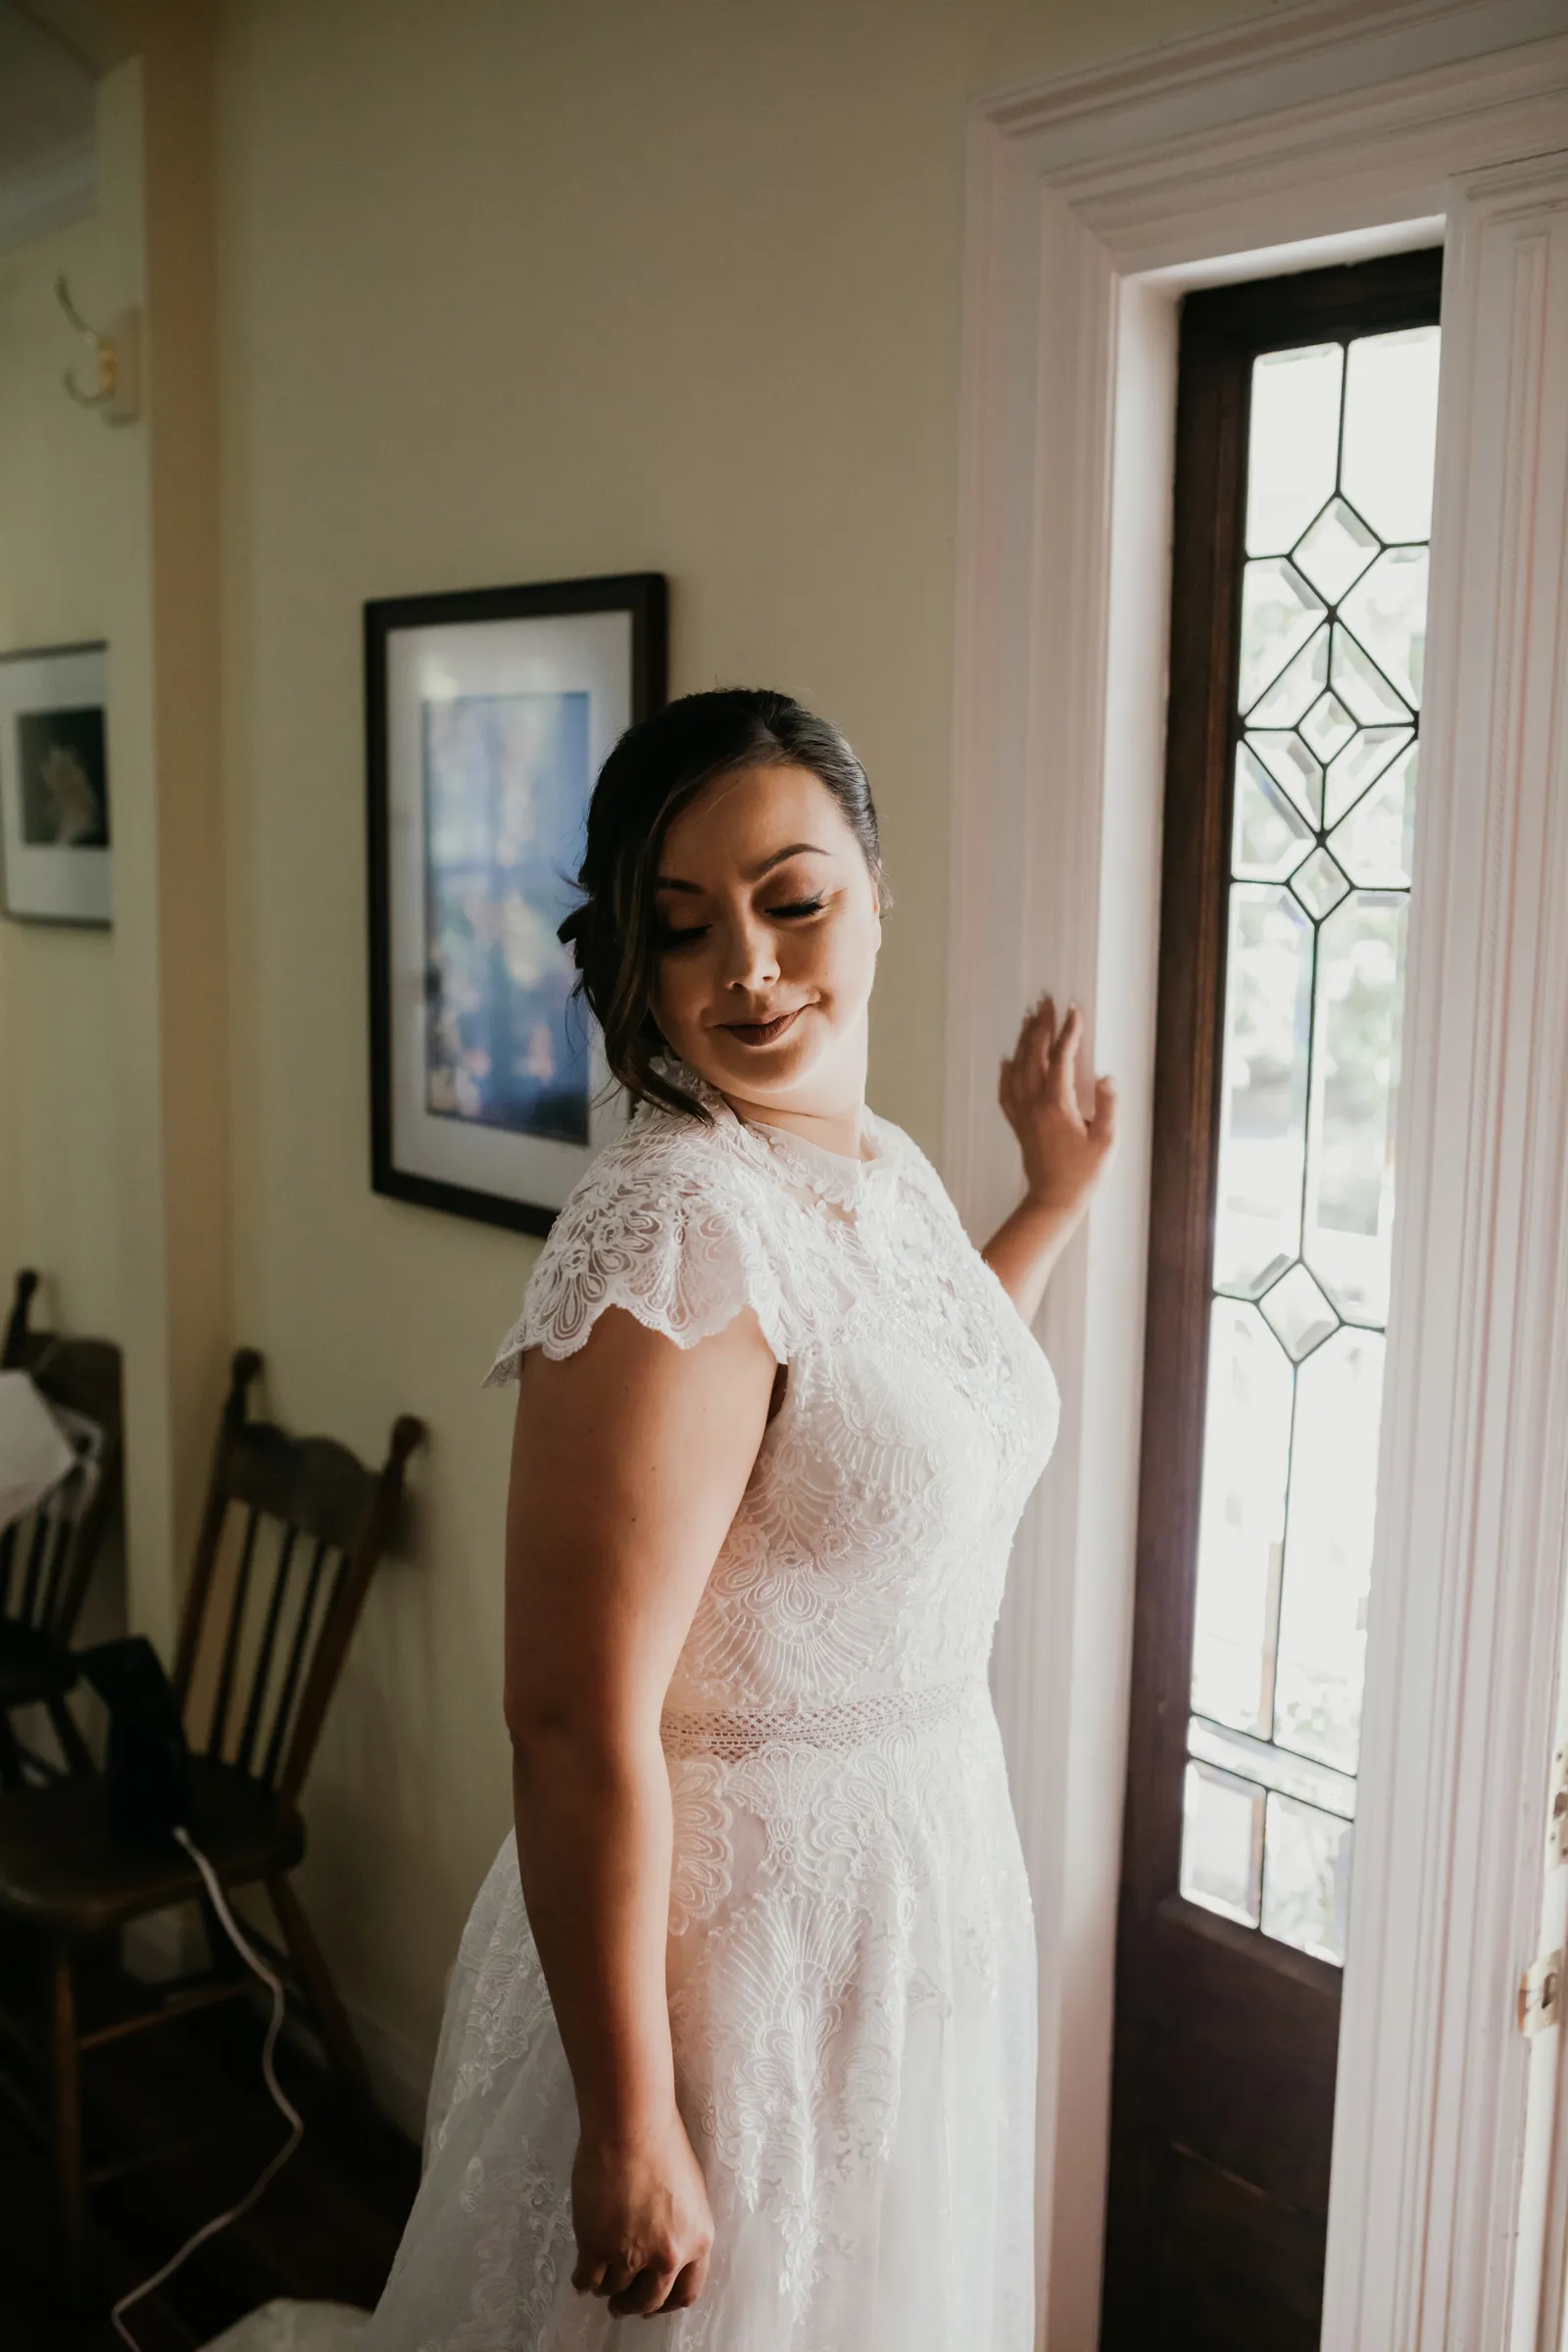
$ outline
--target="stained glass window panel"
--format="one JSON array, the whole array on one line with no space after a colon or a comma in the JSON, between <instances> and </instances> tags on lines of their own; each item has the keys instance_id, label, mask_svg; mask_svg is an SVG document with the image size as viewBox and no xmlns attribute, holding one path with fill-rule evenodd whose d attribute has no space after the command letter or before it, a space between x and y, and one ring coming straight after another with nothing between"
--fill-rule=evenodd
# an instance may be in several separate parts
<instances>
[{"instance_id":1,"label":"stained glass window panel","mask_svg":"<svg viewBox=\"0 0 1568 2352\"><path fill-rule=\"evenodd\" d=\"M1265 354L1254 363L1241 613L1210 1324L1181 1886L1190 1899L1320 1957L1343 1960L1348 1914L1396 1187L1395 1143L1405 933L1413 849L1437 383L1436 328Z\"/></svg>"}]
</instances>

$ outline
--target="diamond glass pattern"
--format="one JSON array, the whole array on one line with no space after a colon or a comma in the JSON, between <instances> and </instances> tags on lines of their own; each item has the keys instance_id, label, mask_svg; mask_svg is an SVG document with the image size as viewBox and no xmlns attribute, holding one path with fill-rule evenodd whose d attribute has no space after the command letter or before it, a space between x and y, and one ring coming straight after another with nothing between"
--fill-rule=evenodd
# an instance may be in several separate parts
<instances>
[{"instance_id":1,"label":"diamond glass pattern","mask_svg":"<svg viewBox=\"0 0 1568 2352\"><path fill-rule=\"evenodd\" d=\"M1360 725L1408 723L1410 710L1341 622L1333 625L1329 674L1331 685Z\"/></svg>"},{"instance_id":2,"label":"diamond glass pattern","mask_svg":"<svg viewBox=\"0 0 1568 2352\"><path fill-rule=\"evenodd\" d=\"M1264 881L1286 878L1313 843L1313 829L1259 761L1252 749L1245 742L1238 747L1234 816L1233 870L1238 878Z\"/></svg>"},{"instance_id":3,"label":"diamond glass pattern","mask_svg":"<svg viewBox=\"0 0 1568 2352\"><path fill-rule=\"evenodd\" d=\"M1346 877L1334 858L1326 849L1319 846L1292 877L1292 887L1309 913L1318 919L1325 917L1345 895L1349 887Z\"/></svg>"},{"instance_id":4,"label":"diamond glass pattern","mask_svg":"<svg viewBox=\"0 0 1568 2352\"><path fill-rule=\"evenodd\" d=\"M1306 644L1324 613L1324 606L1307 582L1286 558L1268 558L1248 563L1243 581L1241 640L1241 698L1244 708L1252 704Z\"/></svg>"},{"instance_id":5,"label":"diamond glass pattern","mask_svg":"<svg viewBox=\"0 0 1568 2352\"><path fill-rule=\"evenodd\" d=\"M1336 497L1314 521L1292 553L1297 566L1329 604L1337 604L1379 553L1380 541L1343 498Z\"/></svg>"},{"instance_id":6,"label":"diamond glass pattern","mask_svg":"<svg viewBox=\"0 0 1568 2352\"><path fill-rule=\"evenodd\" d=\"M1293 726L1308 709L1327 681L1330 652L1330 634L1327 626L1320 628L1281 675L1247 713L1250 728L1273 729Z\"/></svg>"},{"instance_id":7,"label":"diamond glass pattern","mask_svg":"<svg viewBox=\"0 0 1568 2352\"><path fill-rule=\"evenodd\" d=\"M1263 1315L1294 1362L1302 1360L1337 1328L1339 1317L1304 1264L1297 1262L1265 1296L1260 1302Z\"/></svg>"},{"instance_id":8,"label":"diamond glass pattern","mask_svg":"<svg viewBox=\"0 0 1568 2352\"><path fill-rule=\"evenodd\" d=\"M1411 739L1410 727L1365 727L1349 742L1328 769L1321 820L1329 828L1335 827L1372 782Z\"/></svg>"},{"instance_id":9,"label":"diamond glass pattern","mask_svg":"<svg viewBox=\"0 0 1568 2352\"><path fill-rule=\"evenodd\" d=\"M1395 1192L1394 1146L1406 916L1412 860L1439 337L1426 327L1262 355L1253 366L1242 627L1211 1306L1181 1886L1186 1898L1331 1961L1345 1954Z\"/></svg>"},{"instance_id":10,"label":"diamond glass pattern","mask_svg":"<svg viewBox=\"0 0 1568 2352\"><path fill-rule=\"evenodd\" d=\"M1355 721L1336 696L1330 691L1323 695L1301 720L1298 731L1315 757L1322 762L1328 762L1342 750L1355 732Z\"/></svg>"},{"instance_id":11,"label":"diamond glass pattern","mask_svg":"<svg viewBox=\"0 0 1568 2352\"><path fill-rule=\"evenodd\" d=\"M1248 732L1245 747L1259 760L1314 828L1321 822L1323 773L1321 765L1308 750L1295 729L1288 731L1263 730Z\"/></svg>"},{"instance_id":12,"label":"diamond glass pattern","mask_svg":"<svg viewBox=\"0 0 1568 2352\"><path fill-rule=\"evenodd\" d=\"M1406 889L1411 881L1418 747L1412 742L1376 784L1352 808L1330 836L1331 848L1352 883L1380 889Z\"/></svg>"}]
</instances>

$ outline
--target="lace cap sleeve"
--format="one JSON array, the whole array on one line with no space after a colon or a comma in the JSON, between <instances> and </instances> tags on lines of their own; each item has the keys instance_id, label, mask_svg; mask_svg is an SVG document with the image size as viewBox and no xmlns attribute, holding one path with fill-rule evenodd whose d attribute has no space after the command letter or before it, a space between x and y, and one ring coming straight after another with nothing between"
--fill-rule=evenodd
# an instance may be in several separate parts
<instances>
[{"instance_id":1,"label":"lace cap sleeve","mask_svg":"<svg viewBox=\"0 0 1568 2352\"><path fill-rule=\"evenodd\" d=\"M729 1171L707 1163L702 1131L640 1138L636 1124L624 1139L604 1152L576 1186L550 1232L525 1291L520 1316L502 1344L485 1385L498 1386L516 1377L524 1351L536 1346L557 1359L582 1348L604 1308L616 1305L685 1348L721 1331L750 1304L778 1362L787 1361L780 1290L761 1233L761 1221Z\"/></svg>"}]
</instances>

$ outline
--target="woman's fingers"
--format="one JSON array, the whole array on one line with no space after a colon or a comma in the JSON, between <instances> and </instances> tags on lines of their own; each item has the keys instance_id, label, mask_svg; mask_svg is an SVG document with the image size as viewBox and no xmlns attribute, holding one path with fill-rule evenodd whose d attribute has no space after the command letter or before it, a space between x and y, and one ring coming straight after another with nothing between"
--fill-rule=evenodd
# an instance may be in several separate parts
<instances>
[{"instance_id":1,"label":"woman's fingers","mask_svg":"<svg viewBox=\"0 0 1568 2352\"><path fill-rule=\"evenodd\" d=\"M1054 1039L1051 1054L1051 1077L1058 1100L1066 1106L1077 1107L1076 1067L1083 1027L1081 1010L1075 1003L1069 1005L1059 1033Z\"/></svg>"},{"instance_id":2,"label":"woman's fingers","mask_svg":"<svg viewBox=\"0 0 1568 2352\"><path fill-rule=\"evenodd\" d=\"M662 2309L678 2276L674 2270L662 2266L649 2266L637 2274L624 2290L612 2295L608 2308L613 2316L648 2316Z\"/></svg>"},{"instance_id":3,"label":"woman's fingers","mask_svg":"<svg viewBox=\"0 0 1568 2352\"><path fill-rule=\"evenodd\" d=\"M665 2300L664 2310L674 2310L688 2308L697 2301L706 2282L710 2259L706 2255L684 2266L676 2278Z\"/></svg>"}]
</instances>

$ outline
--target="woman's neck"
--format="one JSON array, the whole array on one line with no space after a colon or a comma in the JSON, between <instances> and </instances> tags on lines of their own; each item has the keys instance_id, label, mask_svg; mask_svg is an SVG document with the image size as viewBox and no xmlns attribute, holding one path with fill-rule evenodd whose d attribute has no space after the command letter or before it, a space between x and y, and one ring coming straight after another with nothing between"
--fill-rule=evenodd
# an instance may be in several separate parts
<instances>
[{"instance_id":1,"label":"woman's neck","mask_svg":"<svg viewBox=\"0 0 1568 2352\"><path fill-rule=\"evenodd\" d=\"M831 1108L812 1109L760 1103L732 1093L723 1097L738 1116L750 1123L779 1128L824 1151L849 1159L863 1158L864 1102L863 1092L856 1099Z\"/></svg>"}]
</instances>

